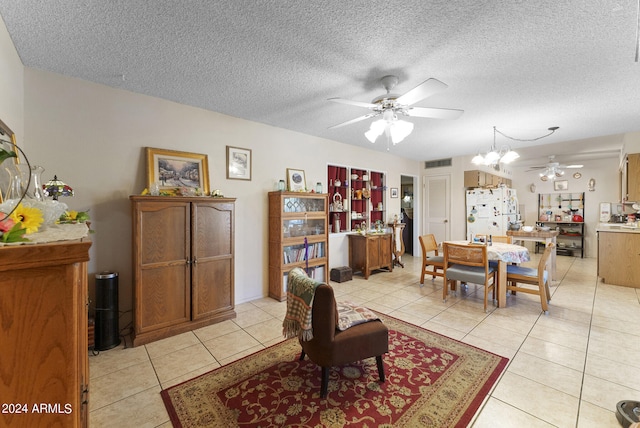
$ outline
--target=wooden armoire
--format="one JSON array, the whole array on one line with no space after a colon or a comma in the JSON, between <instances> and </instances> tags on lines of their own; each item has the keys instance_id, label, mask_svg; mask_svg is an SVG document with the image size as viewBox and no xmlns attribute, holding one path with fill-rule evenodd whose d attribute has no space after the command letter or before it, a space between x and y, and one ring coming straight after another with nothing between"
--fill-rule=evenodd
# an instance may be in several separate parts
<instances>
[{"instance_id":1,"label":"wooden armoire","mask_svg":"<svg viewBox=\"0 0 640 428\"><path fill-rule=\"evenodd\" d=\"M235 317L234 304L234 228L235 198L143 196L131 196L133 219L133 261L134 283L133 287L134 327L133 342L135 346L188 331Z\"/></svg>"}]
</instances>

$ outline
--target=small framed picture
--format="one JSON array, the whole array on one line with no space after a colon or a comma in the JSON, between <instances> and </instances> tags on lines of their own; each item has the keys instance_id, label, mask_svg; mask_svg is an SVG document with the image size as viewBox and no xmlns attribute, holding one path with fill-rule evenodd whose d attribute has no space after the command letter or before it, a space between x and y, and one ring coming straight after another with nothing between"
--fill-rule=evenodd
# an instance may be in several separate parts
<instances>
[{"instance_id":1,"label":"small framed picture","mask_svg":"<svg viewBox=\"0 0 640 428\"><path fill-rule=\"evenodd\" d=\"M306 181L305 174L304 170L287 168L287 186L288 190L293 192L300 191L306 191Z\"/></svg>"},{"instance_id":2,"label":"small framed picture","mask_svg":"<svg viewBox=\"0 0 640 428\"><path fill-rule=\"evenodd\" d=\"M557 191L564 191L568 190L568 181L566 180L561 180L559 181L555 181L554 184L554 190Z\"/></svg>"},{"instance_id":3,"label":"small framed picture","mask_svg":"<svg viewBox=\"0 0 640 428\"><path fill-rule=\"evenodd\" d=\"M152 184L158 183L160 190L165 190L170 191L173 189L182 187L200 189L205 194L209 194L209 183L208 158L206 154L201 154L147 147L146 149L147 161L147 185L150 189Z\"/></svg>"},{"instance_id":4,"label":"small framed picture","mask_svg":"<svg viewBox=\"0 0 640 428\"><path fill-rule=\"evenodd\" d=\"M239 147L226 146L227 158L227 179L251 180L252 164L252 151L249 149L237 148Z\"/></svg>"},{"instance_id":5,"label":"small framed picture","mask_svg":"<svg viewBox=\"0 0 640 428\"><path fill-rule=\"evenodd\" d=\"M398 188L390 188L390 197L393 198L398 198Z\"/></svg>"}]
</instances>

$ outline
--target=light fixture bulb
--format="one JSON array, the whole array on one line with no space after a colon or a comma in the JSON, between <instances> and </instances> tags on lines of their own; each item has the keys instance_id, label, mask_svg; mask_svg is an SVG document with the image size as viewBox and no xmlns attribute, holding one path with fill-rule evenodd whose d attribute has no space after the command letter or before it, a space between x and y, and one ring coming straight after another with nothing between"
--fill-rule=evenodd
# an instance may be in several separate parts
<instances>
[{"instance_id":1,"label":"light fixture bulb","mask_svg":"<svg viewBox=\"0 0 640 428\"><path fill-rule=\"evenodd\" d=\"M400 142L406 138L412 131L414 126L413 123L401 120L397 120L392 123L388 125L390 132L391 138L394 145Z\"/></svg>"},{"instance_id":2,"label":"light fixture bulb","mask_svg":"<svg viewBox=\"0 0 640 428\"><path fill-rule=\"evenodd\" d=\"M392 109L385 109L383 113L383 120L389 123L393 122L394 121L398 119Z\"/></svg>"},{"instance_id":3,"label":"light fixture bulb","mask_svg":"<svg viewBox=\"0 0 640 428\"><path fill-rule=\"evenodd\" d=\"M485 165L493 165L491 164L497 163L500 158L500 154L493 150L492 150L485 155L484 161Z\"/></svg>"},{"instance_id":4,"label":"light fixture bulb","mask_svg":"<svg viewBox=\"0 0 640 428\"><path fill-rule=\"evenodd\" d=\"M509 149L507 153L502 156L502 158L500 158L500 162L508 164L520 157L518 153L510 149Z\"/></svg>"},{"instance_id":5,"label":"light fixture bulb","mask_svg":"<svg viewBox=\"0 0 640 428\"><path fill-rule=\"evenodd\" d=\"M480 165L484 164L484 160L483 156L478 153L472 160L471 162L476 165Z\"/></svg>"},{"instance_id":6,"label":"light fixture bulb","mask_svg":"<svg viewBox=\"0 0 640 428\"><path fill-rule=\"evenodd\" d=\"M380 119L371 123L369 131L365 132L365 136L371 143L375 143L376 139L384 132L387 123L384 119Z\"/></svg>"}]
</instances>

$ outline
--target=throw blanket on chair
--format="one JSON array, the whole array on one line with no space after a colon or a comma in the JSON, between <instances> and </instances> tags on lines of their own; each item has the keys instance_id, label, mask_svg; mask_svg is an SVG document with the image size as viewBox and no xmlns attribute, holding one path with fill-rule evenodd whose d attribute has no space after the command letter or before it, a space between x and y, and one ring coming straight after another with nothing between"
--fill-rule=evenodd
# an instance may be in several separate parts
<instances>
[{"instance_id":1,"label":"throw blanket on chair","mask_svg":"<svg viewBox=\"0 0 640 428\"><path fill-rule=\"evenodd\" d=\"M305 342L313 338L312 326L312 305L316 287L322 283L308 277L305 271L300 268L295 268L288 274L287 289L287 310L283 324L283 336L288 339L298 337Z\"/></svg>"}]
</instances>

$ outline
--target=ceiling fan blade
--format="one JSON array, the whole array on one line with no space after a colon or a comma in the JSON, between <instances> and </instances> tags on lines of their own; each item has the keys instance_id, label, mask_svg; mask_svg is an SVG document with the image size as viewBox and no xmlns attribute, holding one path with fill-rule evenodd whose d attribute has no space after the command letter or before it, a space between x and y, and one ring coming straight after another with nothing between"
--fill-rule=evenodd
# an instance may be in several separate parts
<instances>
[{"instance_id":1,"label":"ceiling fan blade","mask_svg":"<svg viewBox=\"0 0 640 428\"><path fill-rule=\"evenodd\" d=\"M444 83L434 78L430 78L398 98L396 99L397 103L404 105L411 105L444 90L449 86Z\"/></svg>"},{"instance_id":2,"label":"ceiling fan blade","mask_svg":"<svg viewBox=\"0 0 640 428\"><path fill-rule=\"evenodd\" d=\"M460 117L464 112L463 110L453 109L432 108L418 107L415 107L406 109L406 115L414 117L419 117L441 119L456 119Z\"/></svg>"},{"instance_id":3,"label":"ceiling fan blade","mask_svg":"<svg viewBox=\"0 0 640 428\"><path fill-rule=\"evenodd\" d=\"M370 113L368 114L367 114L345 122L329 127L328 129L333 129L337 128L351 124L364 120L365 120L371 117L377 116L380 113Z\"/></svg>"},{"instance_id":4,"label":"ceiling fan blade","mask_svg":"<svg viewBox=\"0 0 640 428\"><path fill-rule=\"evenodd\" d=\"M378 106L375 104L356 101L349 100L340 98L330 98L327 100L331 101L344 104L357 106L372 109Z\"/></svg>"}]
</instances>

